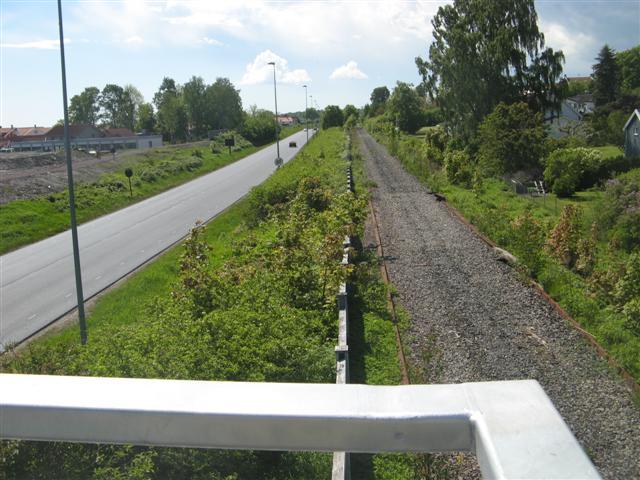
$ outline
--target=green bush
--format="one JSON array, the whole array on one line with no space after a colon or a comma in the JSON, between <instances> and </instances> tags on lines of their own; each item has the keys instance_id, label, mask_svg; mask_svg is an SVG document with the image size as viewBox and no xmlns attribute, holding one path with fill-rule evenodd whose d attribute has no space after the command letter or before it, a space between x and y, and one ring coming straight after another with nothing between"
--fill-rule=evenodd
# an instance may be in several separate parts
<instances>
[{"instance_id":1,"label":"green bush","mask_svg":"<svg viewBox=\"0 0 640 480\"><path fill-rule=\"evenodd\" d=\"M609 238L612 245L628 252L640 247L640 167L620 175L606 183L603 208L600 214L601 230L609 230Z\"/></svg>"},{"instance_id":2,"label":"green bush","mask_svg":"<svg viewBox=\"0 0 640 480\"><path fill-rule=\"evenodd\" d=\"M560 197L568 197L574 194L578 187L592 186L597 180L597 172L599 171L602 161L602 154L596 150L582 147L573 148L559 149L552 152L547 158L545 162L544 178L546 183L550 186L551 191Z\"/></svg>"},{"instance_id":3,"label":"green bush","mask_svg":"<svg viewBox=\"0 0 640 480\"><path fill-rule=\"evenodd\" d=\"M444 156L444 169L447 179L452 183L464 186L466 188L470 188L472 183L473 176L475 168L472 164L470 155L465 150L448 150Z\"/></svg>"},{"instance_id":4,"label":"green bush","mask_svg":"<svg viewBox=\"0 0 640 480\"><path fill-rule=\"evenodd\" d=\"M541 114L531 111L525 102L508 105L500 102L495 108L493 112L486 117L480 125L478 132L478 160L484 174L488 176L500 176L506 173L532 169L539 167L545 148L546 133Z\"/></svg>"}]
</instances>

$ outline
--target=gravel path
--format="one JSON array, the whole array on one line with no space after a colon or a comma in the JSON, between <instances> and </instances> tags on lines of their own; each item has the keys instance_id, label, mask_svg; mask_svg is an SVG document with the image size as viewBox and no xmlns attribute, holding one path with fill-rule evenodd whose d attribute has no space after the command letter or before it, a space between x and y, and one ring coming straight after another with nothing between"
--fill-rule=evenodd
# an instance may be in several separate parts
<instances>
[{"instance_id":1,"label":"gravel path","mask_svg":"<svg viewBox=\"0 0 640 480\"><path fill-rule=\"evenodd\" d=\"M578 333L532 288L524 284L510 267L497 261L493 251L442 205L381 146L364 131L359 131L358 146L365 159L366 169L371 180L377 183L372 198L376 210L390 278L399 293L398 303L409 313L411 338L405 340L411 346L413 363L419 362L429 370L428 381L442 383L521 379L536 379L548 394L605 479L640 479L640 409L633 402L630 392ZM423 354L428 350L434 352L435 358Z\"/></svg>"}]
</instances>

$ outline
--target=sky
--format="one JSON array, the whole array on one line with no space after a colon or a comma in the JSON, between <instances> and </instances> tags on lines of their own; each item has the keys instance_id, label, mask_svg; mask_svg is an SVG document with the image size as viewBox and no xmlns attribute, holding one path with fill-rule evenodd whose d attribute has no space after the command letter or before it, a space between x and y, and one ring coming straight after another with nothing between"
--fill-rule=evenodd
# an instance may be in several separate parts
<instances>
[{"instance_id":1,"label":"sky","mask_svg":"<svg viewBox=\"0 0 640 480\"><path fill-rule=\"evenodd\" d=\"M308 105L323 108L328 104L364 106L375 87L385 85L392 89L397 80L418 84L421 79L415 65L415 56L426 57L432 38L431 20L443 1L301 1L219 0L197 1L176 0L66 1L62 1L67 80L69 98L89 86L103 87L109 83L135 85L150 102L165 75L182 84L195 75L212 84L218 76L229 78L239 90L245 110L252 106L273 110L273 68L267 64L273 60L276 64L279 112L300 111L305 109L305 83L310 97ZM63 117L57 8L56 0L1 0L0 5L0 126L50 126ZM536 2L540 28L548 46L564 52L566 59L564 70L568 76L588 76L597 53L605 43L619 51L640 44L640 0L542 0Z\"/></svg>"}]
</instances>

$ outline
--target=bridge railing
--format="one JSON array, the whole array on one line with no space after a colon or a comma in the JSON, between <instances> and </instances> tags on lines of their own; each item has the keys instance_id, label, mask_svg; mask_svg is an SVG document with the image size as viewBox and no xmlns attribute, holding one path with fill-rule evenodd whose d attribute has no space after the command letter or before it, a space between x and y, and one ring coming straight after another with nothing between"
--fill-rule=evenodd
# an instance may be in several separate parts
<instances>
[{"instance_id":1,"label":"bridge railing","mask_svg":"<svg viewBox=\"0 0 640 480\"><path fill-rule=\"evenodd\" d=\"M589 479L601 478L538 383L532 380L439 385L377 386L364 385L248 383L2 374L0 380L0 439L12 439L231 449L343 452L470 452L475 453L484 477L506 479L538 478Z\"/></svg>"}]
</instances>

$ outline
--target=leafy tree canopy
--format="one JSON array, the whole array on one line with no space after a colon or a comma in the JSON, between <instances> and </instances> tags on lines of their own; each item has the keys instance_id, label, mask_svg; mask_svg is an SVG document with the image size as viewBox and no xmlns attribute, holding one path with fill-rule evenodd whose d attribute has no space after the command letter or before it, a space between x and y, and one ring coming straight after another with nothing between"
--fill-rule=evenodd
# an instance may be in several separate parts
<instances>
[{"instance_id":1,"label":"leafy tree canopy","mask_svg":"<svg viewBox=\"0 0 640 480\"><path fill-rule=\"evenodd\" d=\"M624 90L632 90L640 88L640 45L616 54L616 60L620 68L621 80L621 85Z\"/></svg>"},{"instance_id":2,"label":"leafy tree canopy","mask_svg":"<svg viewBox=\"0 0 640 480\"><path fill-rule=\"evenodd\" d=\"M75 95L71 98L69 108L70 122L74 124L83 124L96 125L98 121L100 107L99 103L100 91L97 87L86 87L83 92L78 95Z\"/></svg>"},{"instance_id":3,"label":"leafy tree canopy","mask_svg":"<svg viewBox=\"0 0 640 480\"><path fill-rule=\"evenodd\" d=\"M465 138L472 137L482 119L501 102L511 103L524 100L536 111L559 108L562 92L560 79L564 57L562 53L545 47L544 36L538 29L536 12L533 0L455 0L453 4L440 7L437 14L432 20L434 40L429 50L429 59L416 58L416 63L430 97L436 98L445 118L454 132Z\"/></svg>"},{"instance_id":4,"label":"leafy tree canopy","mask_svg":"<svg viewBox=\"0 0 640 480\"><path fill-rule=\"evenodd\" d=\"M424 102L411 84L398 81L389 100L389 112L397 122L397 126L402 130L409 133L414 133L421 127L424 120Z\"/></svg>"},{"instance_id":5,"label":"leafy tree canopy","mask_svg":"<svg viewBox=\"0 0 640 480\"><path fill-rule=\"evenodd\" d=\"M344 122L344 118L343 113L339 106L334 105L330 105L325 108L324 113L322 117L322 129L326 129L332 127L337 126L341 127Z\"/></svg>"},{"instance_id":6,"label":"leafy tree canopy","mask_svg":"<svg viewBox=\"0 0 640 480\"><path fill-rule=\"evenodd\" d=\"M525 102L508 105L501 102L490 115L486 117L479 128L478 136L480 165L484 174L488 175L497 176L507 173L539 167L541 158L544 153L546 133L542 119L542 114L531 111Z\"/></svg>"},{"instance_id":7,"label":"leafy tree canopy","mask_svg":"<svg viewBox=\"0 0 640 480\"><path fill-rule=\"evenodd\" d=\"M370 114L375 115L382 113L385 105L390 96L390 91L386 86L382 86L374 89L370 96Z\"/></svg>"},{"instance_id":8,"label":"leafy tree canopy","mask_svg":"<svg viewBox=\"0 0 640 480\"><path fill-rule=\"evenodd\" d=\"M242 125L243 117L243 112L239 89L238 91L228 78L217 78L215 82L206 88L205 95L206 107L205 122L208 127L214 129L234 129L238 128Z\"/></svg>"},{"instance_id":9,"label":"leafy tree canopy","mask_svg":"<svg viewBox=\"0 0 640 480\"><path fill-rule=\"evenodd\" d=\"M354 116L356 119L358 116L358 111L356 107L353 105L349 104L344 107L343 111L343 115L345 120L349 118L350 116Z\"/></svg>"}]
</instances>

